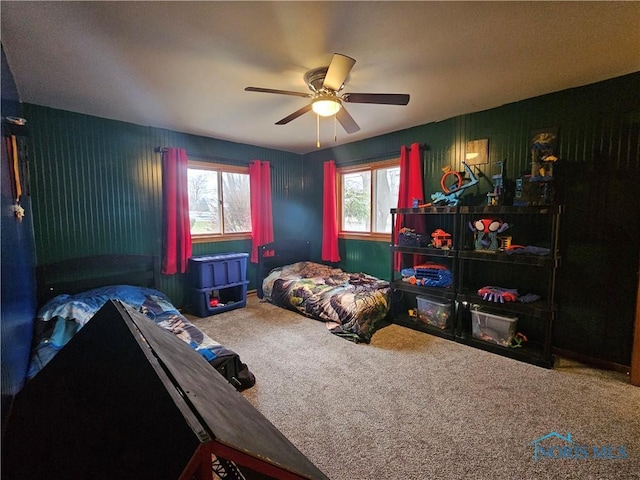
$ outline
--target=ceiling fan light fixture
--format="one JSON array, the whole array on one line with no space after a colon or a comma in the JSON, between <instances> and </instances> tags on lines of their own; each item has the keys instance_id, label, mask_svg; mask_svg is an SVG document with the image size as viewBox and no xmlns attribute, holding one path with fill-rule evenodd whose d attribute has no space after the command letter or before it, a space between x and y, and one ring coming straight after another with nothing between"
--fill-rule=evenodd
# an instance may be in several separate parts
<instances>
[{"instance_id":1,"label":"ceiling fan light fixture","mask_svg":"<svg viewBox=\"0 0 640 480\"><path fill-rule=\"evenodd\" d=\"M311 93L305 93L293 91L258 87L246 87L245 91L268 93L303 97L311 100L308 103L291 114L276 122L275 125L285 125L312 110L317 116L318 140L319 134L320 117L329 117L334 116L334 139L337 139L336 129L338 122L349 135L361 130L349 113L347 107L343 108L343 102L354 103L388 105L408 105L410 94L368 93L344 93L339 95L349 77L350 72L356 61L352 58L342 54L334 53L329 65L308 71L303 77Z\"/></svg>"},{"instance_id":2,"label":"ceiling fan light fixture","mask_svg":"<svg viewBox=\"0 0 640 480\"><path fill-rule=\"evenodd\" d=\"M337 98L331 97L321 96L312 101L312 109L317 115L326 117L336 115L342 106L340 102Z\"/></svg>"}]
</instances>

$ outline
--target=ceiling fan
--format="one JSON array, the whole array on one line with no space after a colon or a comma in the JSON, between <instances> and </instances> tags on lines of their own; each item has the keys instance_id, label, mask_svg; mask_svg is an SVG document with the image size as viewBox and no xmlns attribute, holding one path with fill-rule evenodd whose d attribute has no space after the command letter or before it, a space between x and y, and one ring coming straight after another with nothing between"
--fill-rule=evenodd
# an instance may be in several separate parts
<instances>
[{"instance_id":1,"label":"ceiling fan","mask_svg":"<svg viewBox=\"0 0 640 480\"><path fill-rule=\"evenodd\" d=\"M311 99L310 103L277 122L276 125L284 125L312 110L319 116L334 116L348 134L358 132L360 128L353 118L344 108L343 103L359 103L397 105L407 105L411 96L407 94L356 93L347 93L339 94L342 90L350 72L356 62L353 58L335 52L330 63L327 67L322 67L311 70L304 75L304 79L312 93L306 93L256 87L246 87L245 91L269 93L297 96Z\"/></svg>"}]
</instances>

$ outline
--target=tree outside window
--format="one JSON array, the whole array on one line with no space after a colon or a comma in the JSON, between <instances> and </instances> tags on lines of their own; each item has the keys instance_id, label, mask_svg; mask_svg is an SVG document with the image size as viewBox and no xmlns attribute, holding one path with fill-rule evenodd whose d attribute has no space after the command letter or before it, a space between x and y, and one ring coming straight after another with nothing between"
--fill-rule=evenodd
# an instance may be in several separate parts
<instances>
[{"instance_id":1,"label":"tree outside window","mask_svg":"<svg viewBox=\"0 0 640 480\"><path fill-rule=\"evenodd\" d=\"M338 170L341 208L340 209L340 218L341 232L346 233L352 232L360 234L390 234L392 230L390 209L397 207L399 183L399 169L398 160L393 161L362 165Z\"/></svg>"},{"instance_id":2,"label":"tree outside window","mask_svg":"<svg viewBox=\"0 0 640 480\"><path fill-rule=\"evenodd\" d=\"M251 231L250 193L250 183L248 174L222 172L223 196L224 226L225 233L238 233Z\"/></svg>"},{"instance_id":3,"label":"tree outside window","mask_svg":"<svg viewBox=\"0 0 640 480\"><path fill-rule=\"evenodd\" d=\"M251 232L250 200L250 187L248 167L238 167L223 165L209 164L201 162L190 162L188 173L189 195L189 210L192 238L222 236L232 234L245 234Z\"/></svg>"}]
</instances>

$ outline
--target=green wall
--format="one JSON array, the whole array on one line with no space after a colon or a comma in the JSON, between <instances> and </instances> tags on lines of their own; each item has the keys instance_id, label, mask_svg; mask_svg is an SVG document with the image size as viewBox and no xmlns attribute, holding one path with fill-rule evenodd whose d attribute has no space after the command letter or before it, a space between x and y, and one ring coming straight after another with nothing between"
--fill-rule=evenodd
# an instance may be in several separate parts
<instances>
[{"instance_id":1,"label":"green wall","mask_svg":"<svg viewBox=\"0 0 640 480\"><path fill-rule=\"evenodd\" d=\"M160 155L154 152L156 146L184 147L189 155L221 162L246 165L252 159L269 160L272 170L275 239L298 238L311 240L315 259L320 258L323 161L333 159L339 166L396 157L402 144L424 143L425 198L440 189L441 168L448 165L460 170L466 141L489 138L491 164L480 167L485 176L470 194L470 203L484 200L497 161L507 160L508 173L511 177L529 169L529 141L531 130L557 126L560 135L559 156L560 200L567 205L561 248L563 258L558 287L559 317L554 330L554 346L607 361L629 364L631 348L640 238L638 214L640 207L636 184L639 171L640 73L423 125L347 145L300 155L93 117L27 104L24 111L31 130L29 153L36 248L39 265L79 255L119 252L160 254L161 210ZM340 240L341 267L388 278L391 269L388 242ZM193 245L195 255L249 249L249 242L225 242ZM178 275L164 278L159 286L180 306L184 301L185 279ZM249 267L250 288L255 288L255 272Z\"/></svg>"},{"instance_id":2,"label":"green wall","mask_svg":"<svg viewBox=\"0 0 640 480\"><path fill-rule=\"evenodd\" d=\"M557 290L559 313L554 329L554 346L590 357L626 365L630 363L636 291L638 280L640 233L640 196L637 191L640 178L640 72L607 81L572 89L416 127L367 140L311 153L305 156L306 175L322 176L322 162L332 159L340 166L390 157L389 152L399 152L401 145L424 144L425 198L440 190L441 168L450 165L461 171L466 141L489 138L490 164L479 167L483 176L465 199L466 204L483 204L491 187L491 176L498 172L495 162L507 160L507 175L512 179L530 170L530 133L535 130L552 127L559 128L559 162L556 171L559 181L559 201L567 206L563 220L561 248L562 261ZM342 264L353 270L375 270L387 279L390 270L377 263L390 264L390 253L375 242L340 241ZM307 199L321 206L322 185L312 184L305 190ZM315 210L314 238L320 235L321 212Z\"/></svg>"},{"instance_id":3,"label":"green wall","mask_svg":"<svg viewBox=\"0 0 640 480\"><path fill-rule=\"evenodd\" d=\"M132 253L161 255L162 194L161 189L161 156L154 148L170 146L184 148L191 157L227 164L246 165L253 159L267 160L271 163L273 175L272 190L274 211L279 212L274 218L274 232L277 238L300 238L305 229L304 222L291 222L291 218L304 218L302 157L296 154L147 127L27 104L23 110L30 127L29 166L37 260L39 265L79 256L106 253ZM179 274L172 276L162 276L158 285L179 307L189 300L185 295L186 277ZM196 255L250 250L250 240L194 244L193 251ZM247 272L251 288L255 288L255 267L250 264Z\"/></svg>"}]
</instances>

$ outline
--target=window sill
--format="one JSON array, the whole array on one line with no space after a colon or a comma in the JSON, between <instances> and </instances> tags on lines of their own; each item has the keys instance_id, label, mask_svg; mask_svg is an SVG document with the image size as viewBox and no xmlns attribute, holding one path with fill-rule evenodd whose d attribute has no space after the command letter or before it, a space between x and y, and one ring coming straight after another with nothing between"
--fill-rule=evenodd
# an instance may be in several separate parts
<instances>
[{"instance_id":1,"label":"window sill","mask_svg":"<svg viewBox=\"0 0 640 480\"><path fill-rule=\"evenodd\" d=\"M244 240L251 240L252 237L250 233L243 233L241 234L236 234L214 235L204 235L192 236L192 244L207 243L211 243L231 241Z\"/></svg>"},{"instance_id":2,"label":"window sill","mask_svg":"<svg viewBox=\"0 0 640 480\"><path fill-rule=\"evenodd\" d=\"M346 232L340 232L338 236L340 239L368 241L385 242L391 243L391 233L368 233Z\"/></svg>"}]
</instances>

